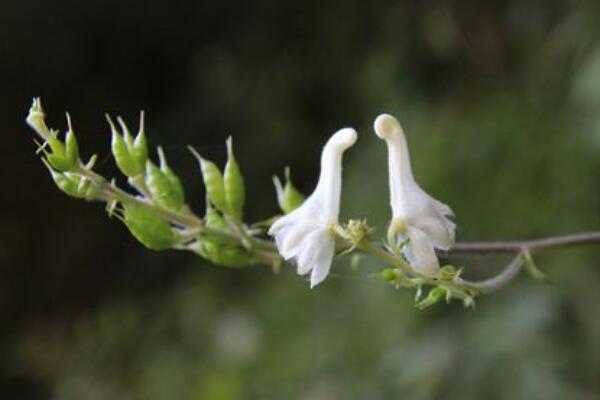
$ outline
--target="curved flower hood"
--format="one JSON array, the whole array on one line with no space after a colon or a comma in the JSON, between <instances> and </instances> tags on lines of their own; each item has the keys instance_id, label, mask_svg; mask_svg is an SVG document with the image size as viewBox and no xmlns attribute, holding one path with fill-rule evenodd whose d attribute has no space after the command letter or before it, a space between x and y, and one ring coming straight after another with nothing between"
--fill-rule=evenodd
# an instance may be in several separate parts
<instances>
[{"instance_id":1,"label":"curved flower hood","mask_svg":"<svg viewBox=\"0 0 600 400\"><path fill-rule=\"evenodd\" d=\"M456 224L447 217L454 216L451 208L430 196L414 181L406 138L401 126L395 117L388 114L382 114L375 119L374 128L376 135L386 142L388 148L390 199L393 217L390 228L399 241L409 239L408 245L405 249L405 255L413 267L420 272L430 275L435 275L439 269L439 264L433 248L448 249L454 244Z\"/></svg>"},{"instance_id":2,"label":"curved flower hood","mask_svg":"<svg viewBox=\"0 0 600 400\"><path fill-rule=\"evenodd\" d=\"M318 183L314 191L299 208L280 218L271 227L268 233L274 237L279 252L284 259L296 261L298 275L304 275L310 273L311 288L322 282L329 273L335 250L335 239L331 232L331 226L338 222L342 181L341 174L343 153L357 141L357 134L355 130L350 128L345 128L334 133L323 148L321 159L321 169Z\"/></svg>"}]
</instances>

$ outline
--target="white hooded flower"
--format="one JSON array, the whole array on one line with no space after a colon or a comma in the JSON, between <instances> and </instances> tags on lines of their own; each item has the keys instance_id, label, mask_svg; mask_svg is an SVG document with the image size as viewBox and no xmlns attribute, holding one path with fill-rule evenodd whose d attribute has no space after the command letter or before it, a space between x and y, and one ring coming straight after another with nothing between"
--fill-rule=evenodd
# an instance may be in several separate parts
<instances>
[{"instance_id":1,"label":"white hooded flower","mask_svg":"<svg viewBox=\"0 0 600 400\"><path fill-rule=\"evenodd\" d=\"M287 260L294 259L297 266L297 271L301 276L310 273L311 288L323 281L329 273L335 249L335 239L331 232L331 227L338 223L341 191L341 184L342 156L345 150L354 144L357 138L356 130L349 128L344 128L333 134L323 149L321 159L321 169L318 183L314 191L304 202L300 207L277 220L269 230L269 234L274 237L280 255Z\"/></svg>"},{"instance_id":2,"label":"white hooded flower","mask_svg":"<svg viewBox=\"0 0 600 400\"><path fill-rule=\"evenodd\" d=\"M394 237L399 241L410 239L404 253L413 268L422 273L429 275L436 275L439 269L439 264L434 248L446 250L453 246L456 224L447 217L454 216L451 208L428 195L415 181L412 172L406 138L400 124L392 115L382 114L375 119L374 129L378 137L386 141L388 147L390 199L393 217L390 227L390 236Z\"/></svg>"}]
</instances>

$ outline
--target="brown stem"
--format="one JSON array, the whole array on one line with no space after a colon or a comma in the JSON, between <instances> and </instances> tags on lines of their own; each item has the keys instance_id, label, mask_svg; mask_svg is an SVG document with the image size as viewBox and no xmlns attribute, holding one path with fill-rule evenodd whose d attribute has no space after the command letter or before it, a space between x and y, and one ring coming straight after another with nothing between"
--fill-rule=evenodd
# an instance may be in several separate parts
<instances>
[{"instance_id":1,"label":"brown stem","mask_svg":"<svg viewBox=\"0 0 600 400\"><path fill-rule=\"evenodd\" d=\"M518 253L524 250L534 251L544 249L562 248L579 245L594 244L600 244L600 231L589 232L529 240L521 241L505 241L483 242L459 242L446 252L448 254L459 254L478 253L482 254L503 253Z\"/></svg>"}]
</instances>

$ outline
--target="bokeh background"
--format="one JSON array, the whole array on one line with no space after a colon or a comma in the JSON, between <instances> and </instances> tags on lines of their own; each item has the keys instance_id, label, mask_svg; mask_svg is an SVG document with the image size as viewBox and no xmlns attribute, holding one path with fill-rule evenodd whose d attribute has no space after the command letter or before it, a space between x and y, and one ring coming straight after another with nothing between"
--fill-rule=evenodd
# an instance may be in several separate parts
<instances>
[{"instance_id":1,"label":"bokeh background","mask_svg":"<svg viewBox=\"0 0 600 400\"><path fill-rule=\"evenodd\" d=\"M2 126L2 194L0 198L0 397L8 399L186 399L219 400L254 399L599 399L600 395L600 247L588 247L539 254L537 264L554 278L550 287L523 276L501 292L479 300L475 310L465 310L457 303L421 312L412 307L412 292L396 290L372 279L368 260L353 272L345 258L336 265L333 276L314 291L289 268L274 276L267 267L238 270L214 267L188 253L150 252L134 241L119 221L107 219L102 206L69 199L54 187L38 158L24 118L33 96L42 96L51 126L64 128L64 110L71 113L84 155L100 154L99 172L117 177L109 152L109 132L102 113L120 114L134 126L140 109L146 110L150 144L161 145L186 183L188 197L200 213L204 206L199 173L185 146L189 143L220 164L225 161L224 138L232 133L249 188L248 220L259 220L277 212L270 176L290 164L297 187L311 191L318 173L319 148L333 131L347 125L359 129L359 143L346 155L343 218L366 217L383 234L389 213L385 147L371 132L372 118L385 111L398 115L407 131L416 176L426 190L451 205L457 214L459 240L524 238L600 229L600 9L595 1L447 1L395 2L335 0L315 2L243 1L134 2L65 0L50 2L2 2L0 17L0 111ZM507 260L499 257L464 257L447 261L467 267L469 277L482 277L495 273Z\"/></svg>"}]
</instances>

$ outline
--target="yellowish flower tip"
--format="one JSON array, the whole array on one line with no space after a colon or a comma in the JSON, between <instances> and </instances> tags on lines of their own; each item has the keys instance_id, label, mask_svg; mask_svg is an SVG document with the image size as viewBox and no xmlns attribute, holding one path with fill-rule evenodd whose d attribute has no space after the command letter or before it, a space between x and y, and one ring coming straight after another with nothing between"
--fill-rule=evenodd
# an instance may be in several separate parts
<instances>
[{"instance_id":1,"label":"yellowish flower tip","mask_svg":"<svg viewBox=\"0 0 600 400\"><path fill-rule=\"evenodd\" d=\"M378 137L384 140L391 138L394 135L402 131L401 125L395 117L389 114L381 114L375 119L374 126L374 130Z\"/></svg>"}]
</instances>

